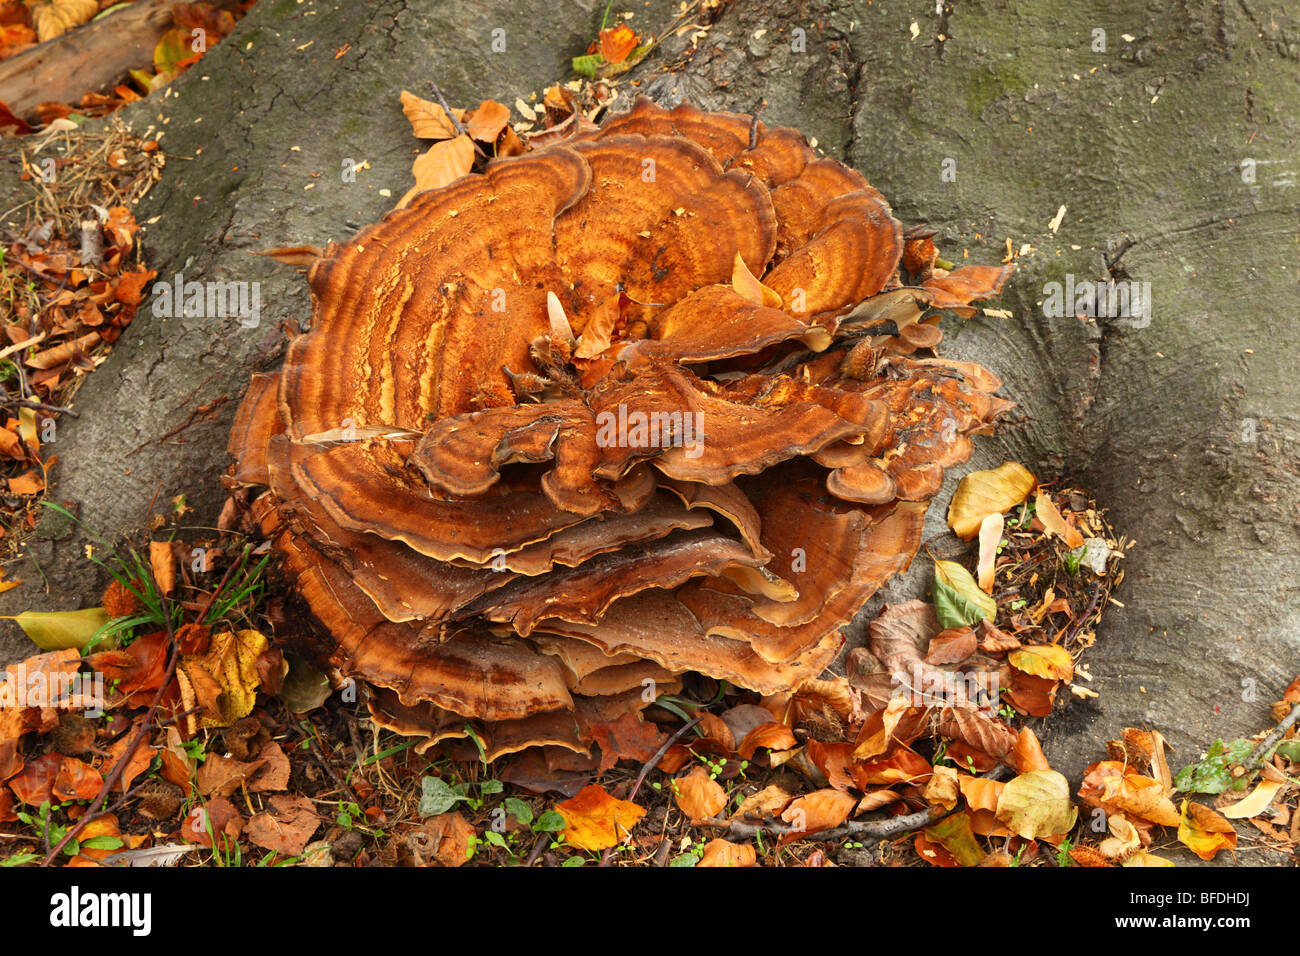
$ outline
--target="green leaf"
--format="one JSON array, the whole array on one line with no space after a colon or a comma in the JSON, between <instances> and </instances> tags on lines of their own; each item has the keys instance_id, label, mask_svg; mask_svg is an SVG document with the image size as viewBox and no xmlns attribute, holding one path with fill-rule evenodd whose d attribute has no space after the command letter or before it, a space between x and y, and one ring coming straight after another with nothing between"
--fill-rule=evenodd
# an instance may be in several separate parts
<instances>
[{"instance_id":1,"label":"green leaf","mask_svg":"<svg viewBox=\"0 0 1300 956\"><path fill-rule=\"evenodd\" d=\"M480 786L481 793L485 795L500 793L504 791L504 785L502 781L495 779L489 779L483 781Z\"/></svg>"},{"instance_id":2,"label":"green leaf","mask_svg":"<svg viewBox=\"0 0 1300 956\"><path fill-rule=\"evenodd\" d=\"M1240 764L1247 759L1253 748L1252 740L1238 739L1225 745L1222 740L1216 739L1203 759L1198 763L1184 767L1175 775L1174 784L1176 790L1191 793L1217 794L1232 789L1244 789L1251 775L1243 775L1240 782L1234 779L1231 774L1232 767Z\"/></svg>"},{"instance_id":3,"label":"green leaf","mask_svg":"<svg viewBox=\"0 0 1300 956\"><path fill-rule=\"evenodd\" d=\"M79 650L91 640L99 629L109 622L108 614L101 606L72 611L40 612L30 611L8 618L16 622L33 642L45 652L71 648Z\"/></svg>"},{"instance_id":4,"label":"green leaf","mask_svg":"<svg viewBox=\"0 0 1300 956\"><path fill-rule=\"evenodd\" d=\"M605 59L600 53L581 56L572 58L572 69L579 75L591 79L595 78L599 70L605 63Z\"/></svg>"},{"instance_id":5,"label":"green leaf","mask_svg":"<svg viewBox=\"0 0 1300 956\"><path fill-rule=\"evenodd\" d=\"M81 842L81 848L112 850L120 848L125 845L123 840L115 836L106 834L92 837Z\"/></svg>"},{"instance_id":6,"label":"green leaf","mask_svg":"<svg viewBox=\"0 0 1300 956\"><path fill-rule=\"evenodd\" d=\"M560 865L563 867L579 867L585 865L585 860L577 856L566 858L566 860Z\"/></svg>"},{"instance_id":7,"label":"green leaf","mask_svg":"<svg viewBox=\"0 0 1300 956\"><path fill-rule=\"evenodd\" d=\"M494 830L488 829L485 834L485 838L487 842L505 849L509 849L507 842L502 834Z\"/></svg>"},{"instance_id":8,"label":"green leaf","mask_svg":"<svg viewBox=\"0 0 1300 956\"><path fill-rule=\"evenodd\" d=\"M935 560L935 570L934 601L939 621L944 628L973 625L984 619L993 620L996 615L996 603L993 598L982 591L969 571L957 562Z\"/></svg>"},{"instance_id":9,"label":"green leaf","mask_svg":"<svg viewBox=\"0 0 1300 956\"><path fill-rule=\"evenodd\" d=\"M937 619L943 629L974 625L984 617L981 609L969 602L950 586L935 578L932 594Z\"/></svg>"},{"instance_id":10,"label":"green leaf","mask_svg":"<svg viewBox=\"0 0 1300 956\"><path fill-rule=\"evenodd\" d=\"M439 777L427 776L422 779L422 792L418 811L421 816L435 816L448 812L457 802L467 799L462 788L450 786L446 781Z\"/></svg>"},{"instance_id":11,"label":"green leaf","mask_svg":"<svg viewBox=\"0 0 1300 956\"><path fill-rule=\"evenodd\" d=\"M506 812L515 817L520 824L526 826L530 825L534 819L532 810L529 805L519 798L509 797L504 800L502 805Z\"/></svg>"},{"instance_id":12,"label":"green leaf","mask_svg":"<svg viewBox=\"0 0 1300 956\"><path fill-rule=\"evenodd\" d=\"M41 855L34 853L19 853L8 857L0 861L0 867L13 867L18 866L41 859Z\"/></svg>"},{"instance_id":13,"label":"green leaf","mask_svg":"<svg viewBox=\"0 0 1300 956\"><path fill-rule=\"evenodd\" d=\"M556 810L547 810L541 814L533 824L532 829L536 832L559 832L567 826L564 817Z\"/></svg>"},{"instance_id":14,"label":"green leaf","mask_svg":"<svg viewBox=\"0 0 1300 956\"><path fill-rule=\"evenodd\" d=\"M1300 738L1280 741L1273 752L1293 761L1300 762Z\"/></svg>"}]
</instances>

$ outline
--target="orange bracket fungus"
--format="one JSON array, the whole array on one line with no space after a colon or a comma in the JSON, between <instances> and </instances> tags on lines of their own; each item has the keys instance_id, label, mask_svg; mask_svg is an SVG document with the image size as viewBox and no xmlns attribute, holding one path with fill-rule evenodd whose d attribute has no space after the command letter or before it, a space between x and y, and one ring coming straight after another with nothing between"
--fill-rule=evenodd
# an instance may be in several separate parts
<instances>
[{"instance_id":1,"label":"orange bracket fungus","mask_svg":"<svg viewBox=\"0 0 1300 956\"><path fill-rule=\"evenodd\" d=\"M309 270L314 313L310 331L292 340L281 372L255 376L232 431L230 487L243 489L260 530L271 538L293 593L314 617L321 659L365 684L374 719L422 744L475 734L490 759L534 745L588 753L590 725L642 709L693 670L767 695L791 690L820 674L841 647L841 630L887 578L907 568L918 548L928 499L939 490L944 469L968 459L971 435L987 433L1010 403L994 396L1000 381L981 366L938 358L938 308L971 314L970 302L997 294L1011 267L939 268L931 233L905 233L883 196L852 168L814 153L795 129L769 128L747 116L662 108L643 98L628 112L423 192L344 244L331 244Z\"/></svg>"}]
</instances>

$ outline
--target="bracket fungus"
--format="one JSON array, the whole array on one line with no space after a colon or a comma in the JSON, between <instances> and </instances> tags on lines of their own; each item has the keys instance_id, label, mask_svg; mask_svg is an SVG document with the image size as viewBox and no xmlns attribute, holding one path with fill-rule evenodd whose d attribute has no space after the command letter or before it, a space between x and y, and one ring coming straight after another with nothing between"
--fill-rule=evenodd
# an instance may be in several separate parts
<instances>
[{"instance_id":1,"label":"bracket fungus","mask_svg":"<svg viewBox=\"0 0 1300 956\"><path fill-rule=\"evenodd\" d=\"M887 579L908 566L919 546L925 510L946 469L970 456L970 436L987 432L1010 403L993 395L1001 383L983 367L936 357L938 307L960 310L999 291L1011 267L940 268L930 233L905 233L882 195L851 167L816 155L794 129L769 128L747 116L662 108L642 98L629 112L419 194L347 243L330 245L308 272L314 309L311 331L293 338L280 373L256 375L232 430L229 486L240 491L316 625L323 660L366 683L376 721L428 744L474 733L490 759L534 745L588 753L590 724L640 710L692 670L766 694L785 693L818 676L838 653L843 628Z\"/></svg>"}]
</instances>

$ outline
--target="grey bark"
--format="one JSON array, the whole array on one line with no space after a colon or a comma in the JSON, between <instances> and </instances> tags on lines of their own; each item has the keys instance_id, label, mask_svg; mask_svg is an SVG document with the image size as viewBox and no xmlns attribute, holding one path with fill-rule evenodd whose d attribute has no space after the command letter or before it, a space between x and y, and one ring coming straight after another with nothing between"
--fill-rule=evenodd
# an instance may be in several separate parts
<instances>
[{"instance_id":1,"label":"grey bark","mask_svg":"<svg viewBox=\"0 0 1300 956\"><path fill-rule=\"evenodd\" d=\"M748 111L766 99L765 122L799 126L829 154L849 160L889 197L904 223L927 221L941 230L946 254L994 263L1013 245L1032 244L999 303L1013 318L945 321L947 351L992 367L1021 406L1020 423L978 443L972 469L1015 458L1043 477L1062 472L1088 482L1118 528L1136 538L1125 581L1088 657L1098 699L1071 702L1039 729L1054 764L1074 778L1125 725L1159 728L1175 745L1174 765L1191 762L1212 738L1249 735L1268 726L1268 705L1300 669L1300 412L1296 343L1299 207L1295 188L1300 109L1300 21L1284 4L1245 0L950 2L937 14L932 3L767 0L731 4L691 59L678 61L689 37L671 39L631 76L660 101ZM164 146L176 156L138 217L161 216L145 243L161 276L262 282L261 324L153 317L148 307L76 398L83 417L60 427L61 498L77 501L89 526L110 534L144 522L144 503L185 492L207 524L217 515L227 426L251 371L276 367L285 341L280 325L311 315L303 277L247 254L253 249L339 240L380 216L406 188L417 143L396 104L400 88L423 92L434 78L453 103L524 97L567 75L568 57L583 52L604 6L494 0L317 4L262 0L234 33L174 86L179 96L140 104L129 116L136 129L167 129ZM1041 309L1045 282L1118 277L1151 283L1151 323L1047 318ZM4 607L77 606L95 599L77 535L30 545L52 585L47 597L28 585L3 596ZM881 598L899 599L927 586L926 560ZM644 32L666 21L675 4L653 2L632 20ZM943 516L956 474L931 509L931 539L945 549ZM218 401L216 413L161 441L199 405ZM351 184L339 176L343 159L370 162ZM1068 210L1056 236L1046 227L1062 203ZM506 52L492 53L493 29L505 30ZM1094 52L1095 30L1105 30L1105 52ZM945 160L955 160L956 181L944 181ZM8 656L31 649L10 639Z\"/></svg>"}]
</instances>

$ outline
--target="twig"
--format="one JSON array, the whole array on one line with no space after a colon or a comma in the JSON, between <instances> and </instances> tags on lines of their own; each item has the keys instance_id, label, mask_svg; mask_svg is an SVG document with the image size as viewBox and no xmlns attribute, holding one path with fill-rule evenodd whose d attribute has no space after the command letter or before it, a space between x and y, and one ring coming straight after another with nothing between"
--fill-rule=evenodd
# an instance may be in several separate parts
<instances>
[{"instance_id":1,"label":"twig","mask_svg":"<svg viewBox=\"0 0 1300 956\"><path fill-rule=\"evenodd\" d=\"M728 836L751 838L761 833L779 837L794 833L802 835L798 839L815 842L824 842L851 836L871 842L879 842L909 831L928 826L953 812L937 806L913 813L874 821L849 821L837 827L825 830L810 832L789 824L774 823L749 823L737 820L713 819L703 821L698 825L715 828L726 828Z\"/></svg>"},{"instance_id":2,"label":"twig","mask_svg":"<svg viewBox=\"0 0 1300 956\"><path fill-rule=\"evenodd\" d=\"M526 868L532 867L540 856L543 849L552 838L551 833L543 833L537 838L529 855L524 864Z\"/></svg>"},{"instance_id":3,"label":"twig","mask_svg":"<svg viewBox=\"0 0 1300 956\"><path fill-rule=\"evenodd\" d=\"M1259 769L1268 753L1275 747L1289 729L1295 725L1300 718L1300 703L1296 703L1283 720L1260 744L1256 746L1242 766L1247 771Z\"/></svg>"},{"instance_id":4,"label":"twig","mask_svg":"<svg viewBox=\"0 0 1300 956\"><path fill-rule=\"evenodd\" d=\"M0 359L4 359L11 355L21 351L26 348L40 343L47 337L48 333L43 331L38 334L22 342L11 345L0 351Z\"/></svg>"},{"instance_id":5,"label":"twig","mask_svg":"<svg viewBox=\"0 0 1300 956\"><path fill-rule=\"evenodd\" d=\"M440 90L435 82L430 79L429 84L434 94L456 132L460 135L466 136L477 154L487 159L486 153L482 150L461 121L454 116L447 104Z\"/></svg>"}]
</instances>

